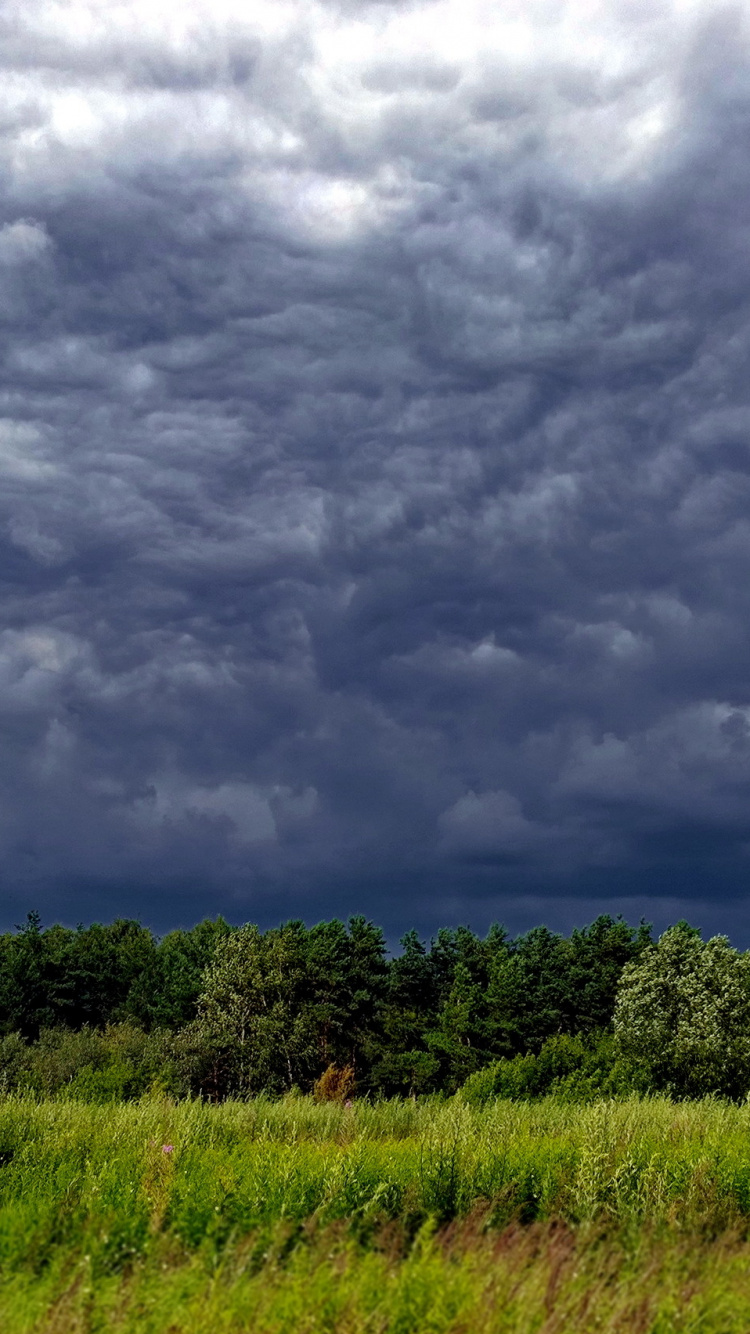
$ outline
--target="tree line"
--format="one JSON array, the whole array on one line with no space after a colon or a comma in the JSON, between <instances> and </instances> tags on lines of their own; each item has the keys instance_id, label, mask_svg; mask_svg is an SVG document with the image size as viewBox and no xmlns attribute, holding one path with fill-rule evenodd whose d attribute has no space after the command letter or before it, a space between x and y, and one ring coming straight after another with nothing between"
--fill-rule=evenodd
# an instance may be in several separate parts
<instances>
[{"instance_id":1,"label":"tree line","mask_svg":"<svg viewBox=\"0 0 750 1334\"><path fill-rule=\"evenodd\" d=\"M315 1091L320 1096L449 1094L461 1089L471 1101L493 1096L536 1097L552 1090L570 1098L656 1089L683 1095L712 1092L744 1097L750 1083L750 962L721 936L705 944L695 929L682 922L654 942L650 928L605 915L566 936L539 926L513 939L498 925L481 937L467 927L441 930L427 943L412 930L403 937L399 954L389 957L382 929L360 916L308 926L296 920L262 932L256 925L232 927L219 917L158 938L138 922L126 919L74 929L43 925L32 912L22 927L0 936L0 1088L108 1099L158 1090L177 1096L276 1095Z\"/></svg>"}]
</instances>

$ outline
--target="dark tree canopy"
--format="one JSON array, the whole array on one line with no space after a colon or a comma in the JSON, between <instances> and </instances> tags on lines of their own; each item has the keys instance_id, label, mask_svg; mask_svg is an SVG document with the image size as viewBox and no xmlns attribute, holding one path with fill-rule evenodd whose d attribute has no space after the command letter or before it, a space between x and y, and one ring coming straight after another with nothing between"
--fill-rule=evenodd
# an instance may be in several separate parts
<instances>
[{"instance_id":1,"label":"dark tree canopy","mask_svg":"<svg viewBox=\"0 0 750 1334\"><path fill-rule=\"evenodd\" d=\"M471 1075L496 1061L537 1055L552 1040L605 1033L610 1029L622 969L639 958L650 941L649 929L605 916L566 937L540 926L513 940L497 925L482 938L466 926L440 930L429 943L408 931L396 956L389 958L382 929L360 916L308 926L295 920L263 932L253 926L231 927L220 917L157 939L138 922L123 919L73 930L59 926L44 927L33 912L21 928L0 937L0 1029L10 1053L18 1038L55 1045L50 1033L83 1033L79 1051L88 1051L96 1031L118 1032L119 1051L135 1049L133 1034L152 1035L149 1070L171 1061L193 1088L215 1095L232 1091L310 1089L328 1068L350 1069L360 1092L395 1094L457 1090ZM159 1043L172 1055L159 1058Z\"/></svg>"}]
</instances>

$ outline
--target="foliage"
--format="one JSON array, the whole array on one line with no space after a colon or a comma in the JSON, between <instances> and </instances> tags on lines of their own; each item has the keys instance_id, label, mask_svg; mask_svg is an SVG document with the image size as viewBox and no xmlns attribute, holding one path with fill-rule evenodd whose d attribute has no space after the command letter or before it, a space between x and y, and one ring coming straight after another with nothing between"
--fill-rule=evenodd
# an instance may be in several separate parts
<instances>
[{"instance_id":1,"label":"foliage","mask_svg":"<svg viewBox=\"0 0 750 1334\"><path fill-rule=\"evenodd\" d=\"M472 1074L497 1059L538 1051L550 1036L601 1031L610 1025L619 978L624 964L638 958L651 939L645 924L633 929L621 920L603 915L587 928L573 932L569 939L539 927L511 942L500 927L492 927L483 941L466 928L440 931L427 950L413 931L402 938L402 954L390 964L382 1014L383 1042L371 1075L372 1086L382 1093L454 1091Z\"/></svg>"},{"instance_id":2,"label":"foliage","mask_svg":"<svg viewBox=\"0 0 750 1334\"><path fill-rule=\"evenodd\" d=\"M35 1039L43 1028L65 1027L76 1029L133 1019L145 1027L178 1026L193 1017L203 971L210 960L216 940L230 930L222 920L201 923L190 932L173 932L157 944L151 932L133 920L119 919L108 925L97 924L72 930L57 925L43 930L37 913L30 913L24 926L14 934L0 935L0 1033L18 1032Z\"/></svg>"},{"instance_id":3,"label":"foliage","mask_svg":"<svg viewBox=\"0 0 750 1334\"><path fill-rule=\"evenodd\" d=\"M750 1087L750 958L733 950L721 935L703 943L698 933L683 922L666 931L658 942L645 950L639 960L625 968L620 985L614 1017L614 1028L619 1049L641 1068L654 1088L664 1089L680 1096L697 1096L713 1092L732 1097L744 1096Z\"/></svg>"},{"instance_id":4,"label":"foliage","mask_svg":"<svg viewBox=\"0 0 750 1334\"><path fill-rule=\"evenodd\" d=\"M130 1022L107 1025L103 1031L87 1027L76 1031L62 1028L43 1029L36 1043L28 1043L18 1034L8 1035L0 1041L0 1091L29 1091L45 1097L62 1096L90 1102L110 1102L139 1096L148 1090L178 1084L174 1077L170 1078L172 1058L168 1036L161 1031L148 1034Z\"/></svg>"},{"instance_id":5,"label":"foliage","mask_svg":"<svg viewBox=\"0 0 750 1334\"><path fill-rule=\"evenodd\" d=\"M265 1089L279 1093L310 1077L307 1065L310 1047L314 1046L315 1034L309 1014L302 1003L306 980L304 965L305 928L296 921L263 935L255 926L247 926L227 937L205 974L195 1029L216 1052L221 1070L222 1091L245 1091Z\"/></svg>"},{"instance_id":6,"label":"foliage","mask_svg":"<svg viewBox=\"0 0 750 1334\"><path fill-rule=\"evenodd\" d=\"M219 916L216 920L206 919L188 931L176 930L169 933L158 942L147 965L132 983L127 1000L127 1013L148 1029L155 1028L177 1029L195 1019L204 972L211 962L216 948L230 933L231 927Z\"/></svg>"},{"instance_id":7,"label":"foliage","mask_svg":"<svg viewBox=\"0 0 750 1334\"><path fill-rule=\"evenodd\" d=\"M341 922L323 923L309 930L297 920L263 933L253 926L246 926L222 939L204 976L195 1029L196 1036L215 1053L218 1092L284 1092L300 1085L308 1088L328 1065L349 1065L357 1073L378 1031L377 1010L385 978L385 948L382 931L356 916L345 927Z\"/></svg>"},{"instance_id":8,"label":"foliage","mask_svg":"<svg viewBox=\"0 0 750 1334\"><path fill-rule=\"evenodd\" d=\"M496 1062L484 1067L468 1078L461 1090L462 1098L472 1106L482 1106L492 1099L533 1100L552 1095L564 1101L591 1101L598 1097L624 1095L639 1088L639 1070L621 1056L610 1034L601 1034L582 1036L561 1035L547 1039L538 1053L532 1052Z\"/></svg>"},{"instance_id":9,"label":"foliage","mask_svg":"<svg viewBox=\"0 0 750 1334\"><path fill-rule=\"evenodd\" d=\"M0 1294L4 1334L58 1334L61 1330L182 1331L307 1329L312 1334L364 1334L368 1331L521 1334L533 1328L744 1334L750 1290L740 1246L750 1233L750 1170L747 1165L750 1071L750 959L680 923L652 944L648 930L605 916L567 938L540 927L512 941L497 927L482 939L465 927L442 931L428 944L408 932L399 955L388 961L381 931L366 920L232 929L219 919L157 941L136 922L46 931L33 913L20 930L0 938ZM683 1100L703 1092L728 1098L676 1103L654 1095L659 1089Z\"/></svg>"},{"instance_id":10,"label":"foliage","mask_svg":"<svg viewBox=\"0 0 750 1334\"><path fill-rule=\"evenodd\" d=\"M175 1096L224 1097L311 1091L327 1069L351 1067L360 1096L451 1094L462 1088L466 1097L538 1098L552 1090L569 1099L652 1089L683 1096L714 1092L739 1099L750 1089L750 963L720 938L705 943L683 922L653 944L648 927L605 916L566 937L540 926L513 940L497 925L482 939L467 927L440 930L429 944L408 931L399 954L388 959L382 930L362 917L308 926L295 920L263 932L254 924L232 929L220 918L156 939L137 922L45 929L33 912L21 928L0 938L0 1089L32 1089L53 1096L134 1097L155 1084Z\"/></svg>"},{"instance_id":11,"label":"foliage","mask_svg":"<svg viewBox=\"0 0 750 1334\"><path fill-rule=\"evenodd\" d=\"M649 929L642 923L635 931L623 921L603 915L587 928L576 931L567 939L542 927L532 929L494 960L490 978L488 999L504 1029L510 1053L539 1050L548 1038L556 1035L594 1032L606 1028L610 1022L621 971L626 964L638 958L650 940Z\"/></svg>"}]
</instances>

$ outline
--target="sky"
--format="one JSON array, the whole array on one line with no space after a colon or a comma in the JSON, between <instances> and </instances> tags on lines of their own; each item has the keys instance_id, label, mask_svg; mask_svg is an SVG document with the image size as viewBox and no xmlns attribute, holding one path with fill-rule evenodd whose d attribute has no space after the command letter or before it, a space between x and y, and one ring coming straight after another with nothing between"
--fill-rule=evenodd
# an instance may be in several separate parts
<instances>
[{"instance_id":1,"label":"sky","mask_svg":"<svg viewBox=\"0 0 750 1334\"><path fill-rule=\"evenodd\" d=\"M147 0L2 0L0 37L0 927L37 908L46 923L137 916L160 931L218 913L263 924L363 912L397 936L459 923L569 929L607 911L665 926L681 917L750 947L750 7L707 0Z\"/></svg>"}]
</instances>

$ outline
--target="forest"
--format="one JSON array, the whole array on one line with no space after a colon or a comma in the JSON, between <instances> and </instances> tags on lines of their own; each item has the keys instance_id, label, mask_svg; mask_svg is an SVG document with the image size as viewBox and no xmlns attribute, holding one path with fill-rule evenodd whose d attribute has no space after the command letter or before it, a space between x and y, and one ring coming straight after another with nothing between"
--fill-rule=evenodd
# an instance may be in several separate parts
<instances>
[{"instance_id":1,"label":"forest","mask_svg":"<svg viewBox=\"0 0 750 1334\"><path fill-rule=\"evenodd\" d=\"M467 927L441 929L428 943L410 930L390 957L382 929L360 916L308 926L297 920L263 931L251 924L233 928L220 918L158 937L134 919L72 928L44 925L33 911L22 926L0 937L0 1090L105 1102L151 1094L209 1099L313 1093L320 1101L457 1093L477 1106L496 1096L526 1100L551 1094L573 1100L660 1092L676 1098L715 1095L741 1100L750 1090L750 956L738 952L721 936L704 942L696 929L681 921L655 940L649 927L605 915L566 936L539 926L513 939L496 925L482 938Z\"/></svg>"},{"instance_id":2,"label":"forest","mask_svg":"<svg viewBox=\"0 0 750 1334\"><path fill-rule=\"evenodd\" d=\"M411 931L391 956L380 928L363 918L268 928L209 920L159 939L135 920L70 929L43 925L33 912L21 927L0 937L0 1317L6 1334L281 1334L466 1334L636 1334L747 1334L750 1219L750 957L680 921L655 939L648 926L604 916L566 936L539 926L513 939L497 926L481 937L466 927L443 929L427 942Z\"/></svg>"}]
</instances>

